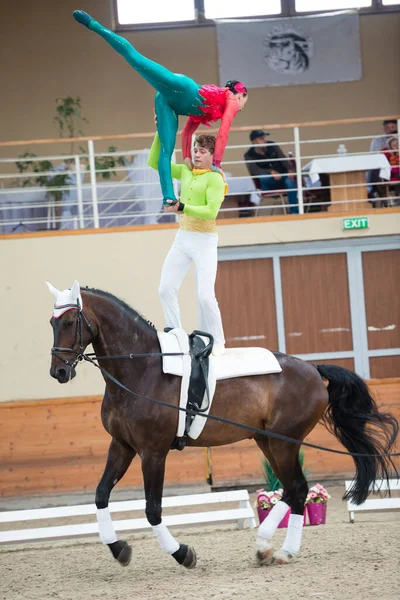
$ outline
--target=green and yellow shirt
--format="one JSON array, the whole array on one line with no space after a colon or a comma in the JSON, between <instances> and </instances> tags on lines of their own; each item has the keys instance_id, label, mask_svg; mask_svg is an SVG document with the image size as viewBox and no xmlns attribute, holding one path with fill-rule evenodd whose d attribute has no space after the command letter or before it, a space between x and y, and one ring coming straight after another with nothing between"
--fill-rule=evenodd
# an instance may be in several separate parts
<instances>
[{"instance_id":1,"label":"green and yellow shirt","mask_svg":"<svg viewBox=\"0 0 400 600\"><path fill-rule=\"evenodd\" d=\"M171 163L172 177L181 181L181 193L180 200L185 206L180 218L180 228L187 231L210 233L216 233L216 218L225 196L227 187L222 176L218 173L210 170L191 169L184 164L179 164ZM151 168L158 170L158 161L161 149L161 143L158 134L156 134L149 154L148 163Z\"/></svg>"}]
</instances>

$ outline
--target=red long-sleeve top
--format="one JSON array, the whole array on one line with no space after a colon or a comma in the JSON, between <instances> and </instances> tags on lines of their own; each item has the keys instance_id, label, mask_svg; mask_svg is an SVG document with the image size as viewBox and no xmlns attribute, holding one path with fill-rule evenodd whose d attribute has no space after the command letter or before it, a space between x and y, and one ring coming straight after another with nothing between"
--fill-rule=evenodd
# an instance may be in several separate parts
<instances>
[{"instance_id":1,"label":"red long-sleeve top","mask_svg":"<svg viewBox=\"0 0 400 600\"><path fill-rule=\"evenodd\" d=\"M190 115L186 123L181 136L183 158L191 158L191 142L193 134L201 124L209 126L210 122L216 121L221 118L220 127L217 136L213 161L216 166L220 167L224 152L227 144L230 128L234 118L239 110L239 104L234 94L227 88L221 88L212 84L208 84L201 87L199 93L204 99L204 104L199 107L203 114L199 115Z\"/></svg>"}]
</instances>

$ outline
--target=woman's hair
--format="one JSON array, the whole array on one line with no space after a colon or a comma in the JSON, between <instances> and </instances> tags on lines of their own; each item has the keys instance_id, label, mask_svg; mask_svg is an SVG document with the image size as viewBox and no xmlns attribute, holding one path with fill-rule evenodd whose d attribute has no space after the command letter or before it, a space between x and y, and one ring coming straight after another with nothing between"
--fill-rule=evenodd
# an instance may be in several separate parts
<instances>
[{"instance_id":1,"label":"woman's hair","mask_svg":"<svg viewBox=\"0 0 400 600\"><path fill-rule=\"evenodd\" d=\"M215 150L215 146L216 138L214 135L207 134L203 134L195 137L195 144L198 144L200 147L205 148L213 155Z\"/></svg>"},{"instance_id":2,"label":"woman's hair","mask_svg":"<svg viewBox=\"0 0 400 600\"><path fill-rule=\"evenodd\" d=\"M247 89L243 83L237 80L229 80L225 85L225 87L229 89L233 94L243 93L244 96L247 96Z\"/></svg>"},{"instance_id":3,"label":"woman's hair","mask_svg":"<svg viewBox=\"0 0 400 600\"><path fill-rule=\"evenodd\" d=\"M394 142L398 142L398 138L396 137L390 137L388 140L388 145L391 149L392 147L392 143Z\"/></svg>"}]
</instances>

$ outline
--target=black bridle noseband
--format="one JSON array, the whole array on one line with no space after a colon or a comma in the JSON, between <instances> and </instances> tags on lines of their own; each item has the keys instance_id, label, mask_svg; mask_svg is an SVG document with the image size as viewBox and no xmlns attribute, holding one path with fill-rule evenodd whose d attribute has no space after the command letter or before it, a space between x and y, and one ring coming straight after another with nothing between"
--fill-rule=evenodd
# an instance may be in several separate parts
<instances>
[{"instance_id":1,"label":"black bridle noseband","mask_svg":"<svg viewBox=\"0 0 400 600\"><path fill-rule=\"evenodd\" d=\"M83 331L82 323L84 322L93 337L94 337L92 328L89 321L83 312L78 298L76 304L67 304L59 306L55 305L54 308L59 309L74 309L78 310L78 314L76 324L74 340L71 348L53 347L51 349L51 355L57 358L73 369L80 361L84 360ZM58 353L71 354L75 356L74 362L69 361ZM79 335L79 350L74 349L78 339Z\"/></svg>"}]
</instances>

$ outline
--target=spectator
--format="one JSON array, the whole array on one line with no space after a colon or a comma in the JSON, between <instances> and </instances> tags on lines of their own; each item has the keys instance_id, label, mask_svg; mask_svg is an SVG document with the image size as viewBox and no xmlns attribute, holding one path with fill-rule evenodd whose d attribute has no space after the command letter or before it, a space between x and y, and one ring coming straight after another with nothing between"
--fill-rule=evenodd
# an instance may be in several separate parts
<instances>
[{"instance_id":1,"label":"spectator","mask_svg":"<svg viewBox=\"0 0 400 600\"><path fill-rule=\"evenodd\" d=\"M383 120L383 129L384 135L374 137L371 142L370 147L370 152L381 152L383 149L388 148L388 139L397 133L397 120ZM381 198L385 196L385 186L378 185L381 181L379 174L379 169L375 169L367 172L368 194L368 198Z\"/></svg>"},{"instance_id":2,"label":"spectator","mask_svg":"<svg viewBox=\"0 0 400 600\"><path fill-rule=\"evenodd\" d=\"M389 162L391 166L391 173L390 184L394 188L396 197L394 201L396 205L400 204L399 200L400 190L400 167L399 146L397 137L392 137L388 139L388 147L383 149L385 155Z\"/></svg>"},{"instance_id":3,"label":"spectator","mask_svg":"<svg viewBox=\"0 0 400 600\"><path fill-rule=\"evenodd\" d=\"M290 206L289 213L298 213L298 201L297 186L295 182L288 174L294 172L292 164L287 158L278 144L270 140L265 140L269 133L259 130L253 130L250 134L250 140L252 145L244 155L247 167L250 173L255 178L255 186L257 187L257 179L261 190L271 192L286 189Z\"/></svg>"},{"instance_id":4,"label":"spectator","mask_svg":"<svg viewBox=\"0 0 400 600\"><path fill-rule=\"evenodd\" d=\"M371 142L370 148L370 152L379 152L385 148L387 148L389 139L395 134L397 134L397 120L384 120L383 123L383 127L384 135L374 137Z\"/></svg>"}]
</instances>

